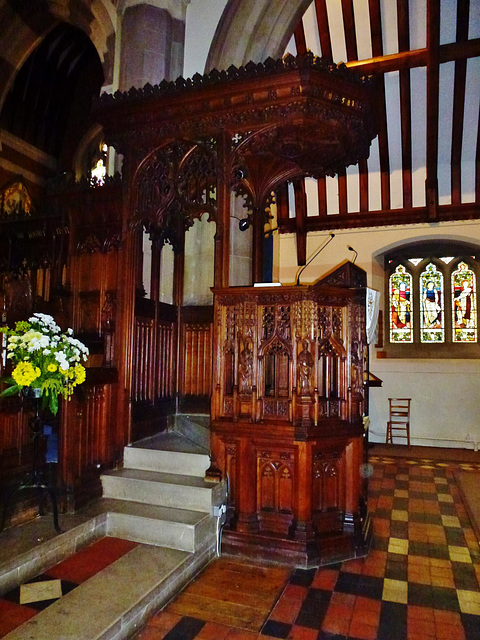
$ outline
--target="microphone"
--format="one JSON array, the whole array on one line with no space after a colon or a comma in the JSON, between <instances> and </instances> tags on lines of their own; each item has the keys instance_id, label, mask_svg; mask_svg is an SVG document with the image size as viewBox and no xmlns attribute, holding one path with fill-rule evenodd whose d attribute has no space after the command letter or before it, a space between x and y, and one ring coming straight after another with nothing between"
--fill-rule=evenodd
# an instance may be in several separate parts
<instances>
[{"instance_id":1,"label":"microphone","mask_svg":"<svg viewBox=\"0 0 480 640\"><path fill-rule=\"evenodd\" d=\"M268 230L264 232L264 237L267 238L272 236L274 232L278 230L280 228L278 227L274 227L276 228L268 229Z\"/></svg>"},{"instance_id":2,"label":"microphone","mask_svg":"<svg viewBox=\"0 0 480 640\"><path fill-rule=\"evenodd\" d=\"M358 256L358 252L352 247L351 246L347 246L347 249L355 253L355 256L352 262L354 264Z\"/></svg>"},{"instance_id":3,"label":"microphone","mask_svg":"<svg viewBox=\"0 0 480 640\"><path fill-rule=\"evenodd\" d=\"M296 281L296 285L300 285L300 277L303 272L308 265L320 254L333 239L335 236L335 234L331 232L328 239L306 263L300 270L297 277Z\"/></svg>"}]
</instances>

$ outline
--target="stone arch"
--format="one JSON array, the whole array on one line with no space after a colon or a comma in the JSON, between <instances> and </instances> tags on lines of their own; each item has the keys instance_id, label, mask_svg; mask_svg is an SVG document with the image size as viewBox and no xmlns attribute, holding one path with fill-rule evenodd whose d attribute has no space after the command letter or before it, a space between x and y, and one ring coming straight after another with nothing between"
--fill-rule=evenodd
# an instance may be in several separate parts
<instances>
[{"instance_id":1,"label":"stone arch","mask_svg":"<svg viewBox=\"0 0 480 640\"><path fill-rule=\"evenodd\" d=\"M230 0L226 6L216 30L207 60L206 67L207 72L215 68L219 70L227 68L231 65L242 66L251 60L255 62L263 62L267 57L280 58L283 54L295 27L305 12L312 0L302 0L295 2L288 0Z\"/></svg>"},{"instance_id":2,"label":"stone arch","mask_svg":"<svg viewBox=\"0 0 480 640\"><path fill-rule=\"evenodd\" d=\"M0 7L0 41L4 44L0 58L0 110L18 71L41 41L59 22L65 22L84 31L95 47L103 67L106 82L113 77L113 53L108 50L113 45L115 28L112 15L106 8L107 3L99 2L92 8L89 0L79 0L75 3L59 2L55 0L48 0L44 3L28 3L28 7L23 11L14 9L11 3L3 3Z\"/></svg>"}]
</instances>

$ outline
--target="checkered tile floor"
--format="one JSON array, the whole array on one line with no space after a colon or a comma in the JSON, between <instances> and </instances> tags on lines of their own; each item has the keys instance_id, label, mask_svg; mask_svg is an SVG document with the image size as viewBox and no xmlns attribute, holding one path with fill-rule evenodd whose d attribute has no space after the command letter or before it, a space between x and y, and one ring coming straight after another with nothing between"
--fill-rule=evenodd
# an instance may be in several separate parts
<instances>
[{"instance_id":1,"label":"checkered tile floor","mask_svg":"<svg viewBox=\"0 0 480 640\"><path fill-rule=\"evenodd\" d=\"M148 626L138 635L139 640L262 640L274 638L294 640L480 640L480 550L455 480L454 472L458 469L480 472L480 465L370 456L373 472L369 487L369 508L375 525L371 551L367 557L317 569L293 571L287 584L262 627L255 632L202 620L198 613L191 616L175 616L168 606L153 617Z\"/></svg>"}]
</instances>

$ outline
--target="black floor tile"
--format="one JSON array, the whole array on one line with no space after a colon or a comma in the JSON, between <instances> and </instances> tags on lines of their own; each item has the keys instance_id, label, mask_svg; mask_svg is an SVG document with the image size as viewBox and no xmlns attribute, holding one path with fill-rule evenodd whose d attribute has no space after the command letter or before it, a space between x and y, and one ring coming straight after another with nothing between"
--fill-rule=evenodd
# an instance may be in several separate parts
<instances>
[{"instance_id":1,"label":"black floor tile","mask_svg":"<svg viewBox=\"0 0 480 640\"><path fill-rule=\"evenodd\" d=\"M434 607L437 609L453 611L459 613L460 609L457 594L455 589L442 587L432 587L433 599Z\"/></svg>"},{"instance_id":2,"label":"black floor tile","mask_svg":"<svg viewBox=\"0 0 480 640\"><path fill-rule=\"evenodd\" d=\"M441 515L446 515L455 516L457 515L457 511L454 503L440 502L439 501L439 506Z\"/></svg>"},{"instance_id":3,"label":"black floor tile","mask_svg":"<svg viewBox=\"0 0 480 640\"><path fill-rule=\"evenodd\" d=\"M377 636L377 640L405 640L407 637L407 605L389 602L382 602L379 625Z\"/></svg>"},{"instance_id":4,"label":"black floor tile","mask_svg":"<svg viewBox=\"0 0 480 640\"><path fill-rule=\"evenodd\" d=\"M448 547L449 546L445 545L429 544L429 548L428 555L430 558L443 559L450 559Z\"/></svg>"},{"instance_id":5,"label":"black floor tile","mask_svg":"<svg viewBox=\"0 0 480 640\"><path fill-rule=\"evenodd\" d=\"M465 634L465 640L479 640L480 636L480 615L466 614L461 613L461 618Z\"/></svg>"},{"instance_id":6,"label":"black floor tile","mask_svg":"<svg viewBox=\"0 0 480 640\"><path fill-rule=\"evenodd\" d=\"M357 595L358 593L358 587L361 575L359 574L354 574L346 572L340 572L335 586L335 591L345 593Z\"/></svg>"},{"instance_id":7,"label":"black floor tile","mask_svg":"<svg viewBox=\"0 0 480 640\"><path fill-rule=\"evenodd\" d=\"M463 530L455 528L447 527L446 526L445 531L447 543L449 545L462 546L466 546Z\"/></svg>"},{"instance_id":8,"label":"black floor tile","mask_svg":"<svg viewBox=\"0 0 480 640\"><path fill-rule=\"evenodd\" d=\"M305 603L303 603L302 607L295 621L295 624L320 631L328 608L329 602L323 602L316 606L304 607Z\"/></svg>"},{"instance_id":9,"label":"black floor tile","mask_svg":"<svg viewBox=\"0 0 480 640\"><path fill-rule=\"evenodd\" d=\"M391 515L391 509L379 508L377 508L374 514L376 518L389 519L390 519Z\"/></svg>"},{"instance_id":10,"label":"black floor tile","mask_svg":"<svg viewBox=\"0 0 480 640\"><path fill-rule=\"evenodd\" d=\"M408 550L410 555L418 556L422 556L429 557L429 544L425 542L413 541L409 541L409 546Z\"/></svg>"},{"instance_id":11,"label":"black floor tile","mask_svg":"<svg viewBox=\"0 0 480 640\"><path fill-rule=\"evenodd\" d=\"M370 576L362 575L358 583L358 590L357 595L371 599L380 600L382 596L383 590L384 580L383 578Z\"/></svg>"},{"instance_id":12,"label":"black floor tile","mask_svg":"<svg viewBox=\"0 0 480 640\"><path fill-rule=\"evenodd\" d=\"M413 605L425 607L434 607L434 602L433 587L430 585L426 585L415 583L408 583L408 604Z\"/></svg>"},{"instance_id":13,"label":"black floor tile","mask_svg":"<svg viewBox=\"0 0 480 640\"><path fill-rule=\"evenodd\" d=\"M406 562L399 561L388 558L385 571L385 578L393 579L398 580L407 581L408 577L408 566Z\"/></svg>"},{"instance_id":14,"label":"black floor tile","mask_svg":"<svg viewBox=\"0 0 480 640\"><path fill-rule=\"evenodd\" d=\"M403 521L392 521L390 529L391 538L392 537L403 539L408 539L408 523Z\"/></svg>"},{"instance_id":15,"label":"black floor tile","mask_svg":"<svg viewBox=\"0 0 480 640\"><path fill-rule=\"evenodd\" d=\"M272 620L268 620L263 627L261 631L262 635L270 636L275 638L286 639L289 637L290 632L292 625L285 623Z\"/></svg>"},{"instance_id":16,"label":"black floor tile","mask_svg":"<svg viewBox=\"0 0 480 640\"><path fill-rule=\"evenodd\" d=\"M392 508L396 510L401 510L408 511L408 507L409 499L407 498L403 498L395 497L393 500L393 506Z\"/></svg>"},{"instance_id":17,"label":"black floor tile","mask_svg":"<svg viewBox=\"0 0 480 640\"><path fill-rule=\"evenodd\" d=\"M193 640L200 631L205 626L206 622L196 618L185 616L164 636L164 640Z\"/></svg>"},{"instance_id":18,"label":"black floor tile","mask_svg":"<svg viewBox=\"0 0 480 640\"><path fill-rule=\"evenodd\" d=\"M309 587L314 579L316 571L316 568L306 570L297 568L292 575L289 580L290 584L298 585L303 586Z\"/></svg>"}]
</instances>

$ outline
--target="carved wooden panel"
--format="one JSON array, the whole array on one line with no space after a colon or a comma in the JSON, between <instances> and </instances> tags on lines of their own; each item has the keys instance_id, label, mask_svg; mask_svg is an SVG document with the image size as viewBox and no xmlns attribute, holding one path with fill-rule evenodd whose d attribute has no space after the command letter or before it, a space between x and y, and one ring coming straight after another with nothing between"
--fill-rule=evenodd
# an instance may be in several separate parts
<instances>
[{"instance_id":1,"label":"carved wooden panel","mask_svg":"<svg viewBox=\"0 0 480 640\"><path fill-rule=\"evenodd\" d=\"M257 512L261 530L275 531L287 535L293 520L295 484L294 455L292 450L276 449L263 449L257 450Z\"/></svg>"},{"instance_id":2,"label":"carved wooden panel","mask_svg":"<svg viewBox=\"0 0 480 640\"><path fill-rule=\"evenodd\" d=\"M164 321L156 322L152 318L136 317L135 324L134 359L132 389L132 399L140 402L145 401L154 402L159 399L171 397L174 389L173 342L174 325L170 322Z\"/></svg>"},{"instance_id":3,"label":"carved wooden panel","mask_svg":"<svg viewBox=\"0 0 480 640\"><path fill-rule=\"evenodd\" d=\"M362 357L365 339L362 291L352 284L351 272L360 279L361 272L354 265L347 267L345 279L338 273L342 286L323 285L268 288L216 289L214 362L220 383L214 386L212 405L212 456L224 474L229 474L231 489L235 496L224 537L231 550L303 562L311 556L324 560L330 554L338 559L338 554L354 557L363 535L364 499L359 470L363 448L362 393L360 376L364 366Z\"/></svg>"},{"instance_id":4,"label":"carved wooden panel","mask_svg":"<svg viewBox=\"0 0 480 640\"><path fill-rule=\"evenodd\" d=\"M32 415L31 411L26 411L19 398L12 398L10 399L2 399L0 409L0 483L3 484L4 479L21 471L31 459L31 431L29 425L29 421Z\"/></svg>"},{"instance_id":5,"label":"carved wooden panel","mask_svg":"<svg viewBox=\"0 0 480 640\"><path fill-rule=\"evenodd\" d=\"M79 297L79 331L82 333L95 334L99 335L100 331L100 313L101 309L100 302L100 291L90 291L88 292L82 292Z\"/></svg>"},{"instance_id":6,"label":"carved wooden panel","mask_svg":"<svg viewBox=\"0 0 480 640\"><path fill-rule=\"evenodd\" d=\"M125 425L121 418L116 417L115 406L117 395L117 383L98 382L88 383L88 372L87 379L80 395L74 396L71 402L62 404L62 419L59 432L61 442L59 463L62 483L76 506L95 495L99 495L101 491L99 476L103 469L113 466L120 458L123 450ZM98 374L103 375L99 369Z\"/></svg>"},{"instance_id":7,"label":"carved wooden panel","mask_svg":"<svg viewBox=\"0 0 480 640\"><path fill-rule=\"evenodd\" d=\"M181 388L182 395L210 395L211 387L211 328L210 324L200 323L185 323L183 327L184 369L183 378L183 382Z\"/></svg>"},{"instance_id":8,"label":"carved wooden panel","mask_svg":"<svg viewBox=\"0 0 480 640\"><path fill-rule=\"evenodd\" d=\"M345 508L344 489L345 482L344 471L344 465L341 458L341 453L337 451L325 451L318 450L314 453L313 468L313 479L312 504L314 511L323 512L333 509L340 509Z\"/></svg>"}]
</instances>

